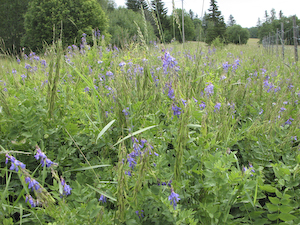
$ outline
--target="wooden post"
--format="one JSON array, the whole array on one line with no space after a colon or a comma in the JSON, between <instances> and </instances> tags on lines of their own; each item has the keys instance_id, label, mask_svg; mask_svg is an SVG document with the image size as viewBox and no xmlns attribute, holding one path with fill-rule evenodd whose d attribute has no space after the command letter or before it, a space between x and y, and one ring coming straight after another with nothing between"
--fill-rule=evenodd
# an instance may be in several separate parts
<instances>
[{"instance_id":1,"label":"wooden post","mask_svg":"<svg viewBox=\"0 0 300 225\"><path fill-rule=\"evenodd\" d=\"M279 32L277 27L276 34L276 52L277 58L279 54L278 53L278 34Z\"/></svg>"},{"instance_id":2,"label":"wooden post","mask_svg":"<svg viewBox=\"0 0 300 225\"><path fill-rule=\"evenodd\" d=\"M282 51L282 58L284 61L284 26L282 21L281 26L281 37Z\"/></svg>"},{"instance_id":3,"label":"wooden post","mask_svg":"<svg viewBox=\"0 0 300 225\"><path fill-rule=\"evenodd\" d=\"M269 38L268 42L269 48L269 53L271 53L271 33L269 31Z\"/></svg>"},{"instance_id":4,"label":"wooden post","mask_svg":"<svg viewBox=\"0 0 300 225\"><path fill-rule=\"evenodd\" d=\"M297 63L298 59L298 53L297 48L298 42L297 44L298 40L297 34L296 30L297 32L296 17L294 14L293 19L293 38L294 36L293 40L294 42L295 56L295 60Z\"/></svg>"}]
</instances>

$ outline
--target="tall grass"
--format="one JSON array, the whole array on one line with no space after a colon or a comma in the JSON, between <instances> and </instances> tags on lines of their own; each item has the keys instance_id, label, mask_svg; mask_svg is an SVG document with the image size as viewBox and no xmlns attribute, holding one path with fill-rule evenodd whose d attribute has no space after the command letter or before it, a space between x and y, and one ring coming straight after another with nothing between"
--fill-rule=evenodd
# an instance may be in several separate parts
<instances>
[{"instance_id":1,"label":"tall grass","mask_svg":"<svg viewBox=\"0 0 300 225\"><path fill-rule=\"evenodd\" d=\"M7 207L1 210L0 221L7 224L17 223L88 224L99 223L114 224L238 224L299 223L298 197L299 187L299 116L299 65L289 56L285 62L256 45L246 45L242 46L228 45L218 48L212 48L200 43L161 45L149 45L140 28L141 45L136 43L121 51L116 48L95 45L91 48L85 44L80 48L74 46L64 50L57 46L42 57L32 54L18 62L14 59L0 61L0 103L1 187L1 203ZM5 164L5 155L8 151L25 164L28 171L32 171L37 181L41 182L56 202L52 207L44 205L32 209L25 199L27 184L22 184L17 173L10 170L10 164ZM19 153L24 152L34 154L37 143L50 159L59 165L53 169L57 175L62 175L72 189L71 195L60 198L62 186L47 173L47 169L40 170L37 162L32 156Z\"/></svg>"}]
</instances>

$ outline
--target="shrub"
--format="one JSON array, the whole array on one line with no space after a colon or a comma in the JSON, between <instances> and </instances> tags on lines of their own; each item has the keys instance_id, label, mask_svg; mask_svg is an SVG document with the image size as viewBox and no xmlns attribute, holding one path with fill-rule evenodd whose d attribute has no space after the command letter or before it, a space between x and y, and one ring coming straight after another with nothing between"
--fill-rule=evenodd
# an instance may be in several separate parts
<instances>
[{"instance_id":1,"label":"shrub","mask_svg":"<svg viewBox=\"0 0 300 225\"><path fill-rule=\"evenodd\" d=\"M249 29L243 28L239 25L234 25L232 26L227 28L226 33L226 38L229 43L240 44L246 44L249 38L250 38L250 34L248 30Z\"/></svg>"},{"instance_id":2,"label":"shrub","mask_svg":"<svg viewBox=\"0 0 300 225\"><path fill-rule=\"evenodd\" d=\"M60 37L62 37L63 45L64 47L71 44L76 43L78 44L83 33L92 34L92 29L98 28L101 32L101 34L106 34L108 24L108 20L99 3L94 0L65 0L67 1L59 0L52 0L46 1L32 0L29 5L28 11L25 15L25 27L26 33L22 42L23 46L28 47L35 51L43 47L43 42L49 44L54 40L56 40Z\"/></svg>"}]
</instances>

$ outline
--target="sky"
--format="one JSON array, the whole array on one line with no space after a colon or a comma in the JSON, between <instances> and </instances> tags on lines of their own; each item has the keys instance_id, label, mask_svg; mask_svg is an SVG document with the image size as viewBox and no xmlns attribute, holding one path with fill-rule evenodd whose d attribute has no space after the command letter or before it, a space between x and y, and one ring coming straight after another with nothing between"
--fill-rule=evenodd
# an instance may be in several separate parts
<instances>
[{"instance_id":1,"label":"sky","mask_svg":"<svg viewBox=\"0 0 300 225\"><path fill-rule=\"evenodd\" d=\"M257 25L258 18L260 18L263 23L264 20L265 10L267 10L269 15L272 8L275 8L277 18L281 9L284 16L288 16L297 15L298 19L300 16L300 1L298 0L217 0L217 5L219 10L223 16L226 24L231 13L232 14L237 23L243 27L253 27ZM183 0L183 8L188 12L190 9L201 18L202 12L202 6L204 1L203 14L206 10L207 14L210 4L210 0ZM168 9L168 14L170 15L172 11L172 0L163 0L163 1ZM114 0L117 6L125 6L126 0ZM175 0L175 8L182 8L182 0Z\"/></svg>"}]
</instances>

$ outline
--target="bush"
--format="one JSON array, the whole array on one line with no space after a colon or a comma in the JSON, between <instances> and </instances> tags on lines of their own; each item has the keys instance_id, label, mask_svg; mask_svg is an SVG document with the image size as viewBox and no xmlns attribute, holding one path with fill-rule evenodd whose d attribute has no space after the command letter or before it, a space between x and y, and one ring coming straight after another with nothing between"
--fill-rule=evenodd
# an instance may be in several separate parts
<instances>
[{"instance_id":1,"label":"bush","mask_svg":"<svg viewBox=\"0 0 300 225\"><path fill-rule=\"evenodd\" d=\"M48 1L32 0L29 5L28 11L25 15L25 27L26 33L22 42L23 46L31 48L31 50L35 51L43 47L43 42L50 44L53 40L57 40L61 35L64 47L71 44L79 43L83 33L92 34L92 29L98 28L101 32L101 34L106 34L108 24L108 20L99 3L94 0L50 0Z\"/></svg>"},{"instance_id":2,"label":"bush","mask_svg":"<svg viewBox=\"0 0 300 225\"><path fill-rule=\"evenodd\" d=\"M119 8L111 12L109 15L110 22L109 23L109 32L112 36L112 41L111 39L112 44L119 46L122 46L131 42L129 40L133 40L135 36L137 39L137 27L135 23L133 22L135 21L142 31L145 36L145 30L143 18L140 12L134 12L133 10L129 10L125 8L119 7ZM147 23L148 39L150 40L154 40L156 39L153 28L150 23Z\"/></svg>"},{"instance_id":3,"label":"bush","mask_svg":"<svg viewBox=\"0 0 300 225\"><path fill-rule=\"evenodd\" d=\"M232 26L227 28L226 33L225 32L226 36L227 42L237 44L246 44L249 38L250 38L250 34L248 30L249 29L243 28L239 25L234 25Z\"/></svg>"}]
</instances>

